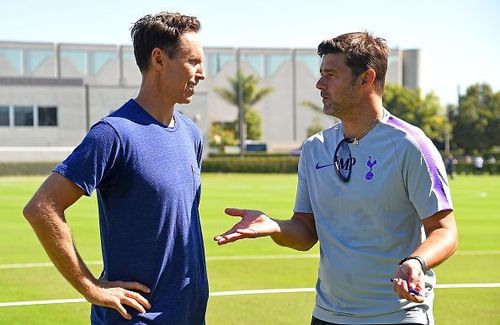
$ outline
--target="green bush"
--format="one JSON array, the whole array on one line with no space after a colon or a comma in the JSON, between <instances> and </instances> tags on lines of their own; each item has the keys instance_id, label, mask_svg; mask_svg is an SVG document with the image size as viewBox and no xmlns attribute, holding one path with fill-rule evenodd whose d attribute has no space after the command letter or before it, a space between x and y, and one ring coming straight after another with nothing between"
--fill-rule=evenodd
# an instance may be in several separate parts
<instances>
[{"instance_id":1,"label":"green bush","mask_svg":"<svg viewBox=\"0 0 500 325\"><path fill-rule=\"evenodd\" d=\"M52 170L58 163L54 162L0 162L0 176L26 175L46 175L50 174Z\"/></svg>"},{"instance_id":2,"label":"green bush","mask_svg":"<svg viewBox=\"0 0 500 325\"><path fill-rule=\"evenodd\" d=\"M271 158L269 157L279 157L283 158L290 157L290 154L286 153L270 153L262 151L248 151L244 154L245 158L254 157ZM229 153L211 153L208 158L203 159L205 160L215 158L240 158L239 154Z\"/></svg>"},{"instance_id":3,"label":"green bush","mask_svg":"<svg viewBox=\"0 0 500 325\"><path fill-rule=\"evenodd\" d=\"M473 164L459 163L455 166L455 173L460 174L476 174L478 173L474 168ZM499 163L491 164L485 163L482 169L479 173L482 174L500 174L500 170Z\"/></svg>"},{"instance_id":4,"label":"green bush","mask_svg":"<svg viewBox=\"0 0 500 325\"><path fill-rule=\"evenodd\" d=\"M279 155L265 155L253 153L243 157L231 155L222 155L212 156L203 160L202 171L205 172L240 173L297 173L298 157ZM0 164L0 176L27 175L48 175L57 164L57 162L4 162ZM458 163L455 167L455 174L475 174L476 172L472 164ZM483 168L480 173L483 174L500 174L500 163L490 164L485 163Z\"/></svg>"},{"instance_id":5,"label":"green bush","mask_svg":"<svg viewBox=\"0 0 500 325\"><path fill-rule=\"evenodd\" d=\"M264 156L251 156L247 157L226 157L208 158L202 162L202 172L244 173L297 173L298 157L282 156L283 157L275 156L268 157Z\"/></svg>"}]
</instances>

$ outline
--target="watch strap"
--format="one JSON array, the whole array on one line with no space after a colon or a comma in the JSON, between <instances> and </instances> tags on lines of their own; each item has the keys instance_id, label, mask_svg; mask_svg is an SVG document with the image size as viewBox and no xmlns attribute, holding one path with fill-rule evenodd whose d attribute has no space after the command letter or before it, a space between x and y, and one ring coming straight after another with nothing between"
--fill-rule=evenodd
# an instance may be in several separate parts
<instances>
[{"instance_id":1,"label":"watch strap","mask_svg":"<svg viewBox=\"0 0 500 325\"><path fill-rule=\"evenodd\" d=\"M428 270L427 266L423 258L419 256L408 256L404 258L397 264L401 265L405 262L409 260L413 259L417 260L420 264L423 272L427 272Z\"/></svg>"}]
</instances>

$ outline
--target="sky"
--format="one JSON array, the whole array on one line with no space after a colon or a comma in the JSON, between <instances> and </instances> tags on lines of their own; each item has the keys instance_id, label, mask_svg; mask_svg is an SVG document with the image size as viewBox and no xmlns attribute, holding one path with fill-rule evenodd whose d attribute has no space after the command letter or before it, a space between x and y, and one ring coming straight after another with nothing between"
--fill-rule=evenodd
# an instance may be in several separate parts
<instances>
[{"instance_id":1,"label":"sky","mask_svg":"<svg viewBox=\"0 0 500 325\"><path fill-rule=\"evenodd\" d=\"M26 41L58 43L122 44L131 44L129 30L133 22L144 15L165 11L177 11L184 14L197 16L202 24L201 38L204 45L212 47L316 48L321 41L347 32L367 30L377 36L385 38L391 48L421 49L421 87L424 94L432 91L438 95L443 105L456 104L459 92L463 94L468 86L478 82L490 84L495 91L500 91L500 0L422 0L416 1L394 0L320 0L185 0L181 1L163 0L82 1L52 0L46 1L34 0L2 1L0 15L0 41Z\"/></svg>"}]
</instances>

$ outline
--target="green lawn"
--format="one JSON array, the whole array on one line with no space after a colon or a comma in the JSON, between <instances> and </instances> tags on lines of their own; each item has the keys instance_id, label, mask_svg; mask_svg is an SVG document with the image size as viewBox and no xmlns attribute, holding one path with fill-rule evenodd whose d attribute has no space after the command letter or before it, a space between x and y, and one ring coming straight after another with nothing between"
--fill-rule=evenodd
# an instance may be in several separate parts
<instances>
[{"instance_id":1,"label":"green lawn","mask_svg":"<svg viewBox=\"0 0 500 325\"><path fill-rule=\"evenodd\" d=\"M313 288L315 284L318 260L310 255L319 253L317 247L308 253L297 252L274 245L270 239L247 240L221 247L212 242L212 237L230 227L236 219L223 215L223 209L228 206L260 209L275 217L286 218L290 216L295 195L296 175L279 175L205 174L203 180L202 215L211 292L260 289ZM29 226L21 215L22 208L43 179L39 177L3 177L0 181L0 302L79 298L78 293L69 286L53 267L5 268L7 264L48 262L48 259ZM451 184L460 236L459 252L436 270L439 284L500 283L500 176L458 176ZM314 303L314 292L299 292L210 297L207 317L207 324L308 324ZM436 289L435 313L437 324L500 324L500 288ZM89 305L84 303L0 307L0 324L89 324ZM66 213L82 257L89 261L100 261L100 251L95 198L83 198ZM91 265L93 272L99 274L100 265ZM296 258L287 258L290 254Z\"/></svg>"}]
</instances>

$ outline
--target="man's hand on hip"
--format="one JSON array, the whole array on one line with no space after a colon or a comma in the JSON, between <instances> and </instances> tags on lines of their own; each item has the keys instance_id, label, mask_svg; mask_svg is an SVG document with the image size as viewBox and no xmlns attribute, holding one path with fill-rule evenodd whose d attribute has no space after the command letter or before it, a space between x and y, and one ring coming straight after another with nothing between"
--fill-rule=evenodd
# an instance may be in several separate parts
<instances>
[{"instance_id":1,"label":"man's hand on hip","mask_svg":"<svg viewBox=\"0 0 500 325\"><path fill-rule=\"evenodd\" d=\"M108 281L101 279L96 282L96 287L85 298L91 303L97 305L115 309L126 319L130 320L132 317L125 309L124 305L127 305L135 309L141 313L145 313L146 309L150 309L151 307L150 303L140 294L136 291L147 293L151 292L149 288L137 282L113 281Z\"/></svg>"}]
</instances>

